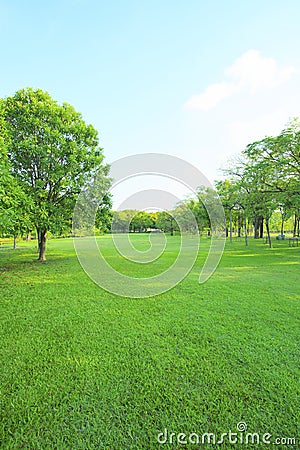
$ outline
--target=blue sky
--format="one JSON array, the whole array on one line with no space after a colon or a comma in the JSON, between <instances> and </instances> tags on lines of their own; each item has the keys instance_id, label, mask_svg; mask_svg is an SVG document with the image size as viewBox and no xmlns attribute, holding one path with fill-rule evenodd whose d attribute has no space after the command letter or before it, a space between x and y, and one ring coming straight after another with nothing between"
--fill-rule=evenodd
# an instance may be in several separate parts
<instances>
[{"instance_id":1,"label":"blue sky","mask_svg":"<svg viewBox=\"0 0 300 450\"><path fill-rule=\"evenodd\" d=\"M300 62L299 1L213 1L128 1L61 0L52 2L0 0L1 51L0 96L4 97L23 87L30 86L46 90L58 101L67 101L83 114L84 119L98 129L108 163L123 156L146 152L161 152L182 157L196 166L212 181L221 176L219 168L249 142L280 131L289 118L300 115Z\"/></svg>"}]
</instances>

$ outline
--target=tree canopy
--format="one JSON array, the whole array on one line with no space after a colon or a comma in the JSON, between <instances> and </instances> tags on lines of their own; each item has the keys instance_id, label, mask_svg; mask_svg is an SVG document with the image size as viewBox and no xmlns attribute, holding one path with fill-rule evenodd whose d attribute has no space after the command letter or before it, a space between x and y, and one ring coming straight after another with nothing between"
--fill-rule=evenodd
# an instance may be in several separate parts
<instances>
[{"instance_id":1,"label":"tree canopy","mask_svg":"<svg viewBox=\"0 0 300 450\"><path fill-rule=\"evenodd\" d=\"M298 119L293 119L278 136L266 137L262 140L251 143L244 150L239 161L226 171L230 176L229 182L236 192L231 197L231 202L240 204L248 221L252 221L254 225L254 238L262 237L263 231L263 223L265 223L268 243L272 246L269 229L269 221L275 210L280 211L282 215L281 233L283 234L283 225L285 220L294 215L294 235L299 234L300 188L300 125ZM229 202L224 197L224 190L220 189L224 201Z\"/></svg>"}]
</instances>

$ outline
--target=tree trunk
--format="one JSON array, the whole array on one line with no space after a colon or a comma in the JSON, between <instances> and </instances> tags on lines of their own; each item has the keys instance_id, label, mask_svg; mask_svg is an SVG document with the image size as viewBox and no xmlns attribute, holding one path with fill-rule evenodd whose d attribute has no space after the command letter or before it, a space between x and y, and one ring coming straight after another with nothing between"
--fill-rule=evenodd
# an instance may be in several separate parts
<instances>
[{"instance_id":1,"label":"tree trunk","mask_svg":"<svg viewBox=\"0 0 300 450\"><path fill-rule=\"evenodd\" d=\"M16 249L16 243L17 237L15 234L13 237L13 249Z\"/></svg>"},{"instance_id":2,"label":"tree trunk","mask_svg":"<svg viewBox=\"0 0 300 450\"><path fill-rule=\"evenodd\" d=\"M239 213L238 218L238 237L241 237L242 221L242 215L243 214Z\"/></svg>"},{"instance_id":3,"label":"tree trunk","mask_svg":"<svg viewBox=\"0 0 300 450\"><path fill-rule=\"evenodd\" d=\"M230 243L232 243L232 234L233 230L232 223L232 209L230 209Z\"/></svg>"},{"instance_id":4,"label":"tree trunk","mask_svg":"<svg viewBox=\"0 0 300 450\"><path fill-rule=\"evenodd\" d=\"M270 235L269 224L269 219L266 219L266 226L267 236L267 240L269 244L269 247L272 248L272 243Z\"/></svg>"},{"instance_id":5,"label":"tree trunk","mask_svg":"<svg viewBox=\"0 0 300 450\"><path fill-rule=\"evenodd\" d=\"M254 221L254 239L258 239L259 237L259 221L257 216L255 216Z\"/></svg>"},{"instance_id":6,"label":"tree trunk","mask_svg":"<svg viewBox=\"0 0 300 450\"><path fill-rule=\"evenodd\" d=\"M297 233L297 215L295 212L294 221L294 225L293 236L295 237Z\"/></svg>"},{"instance_id":7,"label":"tree trunk","mask_svg":"<svg viewBox=\"0 0 300 450\"><path fill-rule=\"evenodd\" d=\"M284 216L282 216L281 225L281 235L285 234L284 233Z\"/></svg>"},{"instance_id":8,"label":"tree trunk","mask_svg":"<svg viewBox=\"0 0 300 450\"><path fill-rule=\"evenodd\" d=\"M246 213L244 216L244 227L245 241L245 245L248 246L248 239L247 228L246 217Z\"/></svg>"},{"instance_id":9,"label":"tree trunk","mask_svg":"<svg viewBox=\"0 0 300 450\"><path fill-rule=\"evenodd\" d=\"M254 238L256 239L263 238L263 226L264 218L261 216L255 216L254 221Z\"/></svg>"},{"instance_id":10,"label":"tree trunk","mask_svg":"<svg viewBox=\"0 0 300 450\"><path fill-rule=\"evenodd\" d=\"M263 230L264 224L264 219L262 216L260 219L260 232L259 237L262 238L263 238L263 232L264 228Z\"/></svg>"},{"instance_id":11,"label":"tree trunk","mask_svg":"<svg viewBox=\"0 0 300 450\"><path fill-rule=\"evenodd\" d=\"M170 235L173 236L174 234L173 219L171 219L170 224Z\"/></svg>"},{"instance_id":12,"label":"tree trunk","mask_svg":"<svg viewBox=\"0 0 300 450\"><path fill-rule=\"evenodd\" d=\"M46 259L45 255L46 249L46 235L47 231L45 230L38 230L38 245L39 255L38 260L41 261L45 261Z\"/></svg>"}]
</instances>

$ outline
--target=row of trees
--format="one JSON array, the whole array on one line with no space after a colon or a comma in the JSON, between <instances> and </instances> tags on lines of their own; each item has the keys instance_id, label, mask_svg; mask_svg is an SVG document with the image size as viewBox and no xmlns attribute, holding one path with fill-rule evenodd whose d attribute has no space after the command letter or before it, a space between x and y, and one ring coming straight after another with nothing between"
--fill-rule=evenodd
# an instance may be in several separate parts
<instances>
[{"instance_id":1,"label":"row of trees","mask_svg":"<svg viewBox=\"0 0 300 450\"><path fill-rule=\"evenodd\" d=\"M128 232L142 232L158 230L160 231L167 232L173 235L175 231L179 231L178 224L175 219L175 211L169 211L149 212L134 210L115 211L113 215L112 227L114 231L123 233Z\"/></svg>"},{"instance_id":2,"label":"row of trees","mask_svg":"<svg viewBox=\"0 0 300 450\"><path fill-rule=\"evenodd\" d=\"M254 238L262 238L265 227L268 245L272 246L270 231L270 221L275 212L281 216L281 235L284 235L284 227L287 219L293 219L293 236L299 236L300 207L300 125L298 120L294 119L278 136L265 138L259 141L249 144L243 152L240 158L229 167L227 171L228 179L215 183L226 213L230 237L232 240L232 225L234 221L238 223L239 234L243 231L247 242L247 236L249 225L253 224L254 230Z\"/></svg>"},{"instance_id":3,"label":"row of trees","mask_svg":"<svg viewBox=\"0 0 300 450\"><path fill-rule=\"evenodd\" d=\"M102 232L113 230L121 232L131 231L136 232L157 229L173 234L180 222L182 231L194 233L197 227L200 231L210 229L210 221L206 206L210 205L210 211L216 210L217 196L213 189L199 187L196 197L184 200L172 211L153 212L135 211L119 211L113 214L109 191L110 181L108 175L109 167L103 163L103 150L99 146L98 132L91 126L85 123L80 113L67 103L59 104L44 91L27 88L19 91L13 96L0 100L0 233L14 236L25 235L35 230L38 238L39 260L45 260L46 234L50 231L57 235L70 233L74 205L83 186L93 186L96 179L98 192L92 200L97 202L98 209L95 220L95 227ZM237 230L238 236L244 236L247 245L249 232L253 228L255 238L261 238L266 230L267 240L271 247L270 226L271 216L280 216L281 223L280 230L283 236L286 222L293 220L293 235L299 237L300 214L300 123L295 119L277 136L271 137L249 144L238 159L226 171L227 179L217 181L215 187L225 209L227 232L232 241L233 229ZM193 220L187 210L192 212Z\"/></svg>"},{"instance_id":4,"label":"row of trees","mask_svg":"<svg viewBox=\"0 0 300 450\"><path fill-rule=\"evenodd\" d=\"M180 202L174 210L170 211L147 212L134 210L115 211L113 217L113 230L119 232L142 232L155 229L167 232L173 235L175 231L181 231L189 233L194 233L198 230L202 231L210 228L210 222L208 213L204 204L210 202L211 206L216 200L216 192L212 189L202 187L198 188L197 197Z\"/></svg>"},{"instance_id":5,"label":"row of trees","mask_svg":"<svg viewBox=\"0 0 300 450\"><path fill-rule=\"evenodd\" d=\"M278 229L278 219L280 223L280 233L283 238L285 231L285 224L292 225L293 235L299 237L300 219L300 125L298 119L293 119L278 136L268 137L256 142L249 144L238 159L230 164L229 168L225 172L228 178L215 182L215 187L224 207L226 218L226 230L231 242L234 229L239 237L244 236L246 245L248 244L248 234L253 231L254 239L263 238L266 233L266 239L270 247L272 246L271 233L271 223ZM136 212L130 226L130 231L139 231L148 227L160 228L164 231L171 231L178 230L178 226L174 218L180 219L183 231L195 232L195 223L191 221L186 213L186 207L192 212L200 231L211 227L205 204L213 204L215 200L215 194L214 190L200 186L196 197L184 200L173 211L155 214L149 213ZM122 215L134 214L130 211L124 212L118 214L119 231L122 231Z\"/></svg>"}]
</instances>

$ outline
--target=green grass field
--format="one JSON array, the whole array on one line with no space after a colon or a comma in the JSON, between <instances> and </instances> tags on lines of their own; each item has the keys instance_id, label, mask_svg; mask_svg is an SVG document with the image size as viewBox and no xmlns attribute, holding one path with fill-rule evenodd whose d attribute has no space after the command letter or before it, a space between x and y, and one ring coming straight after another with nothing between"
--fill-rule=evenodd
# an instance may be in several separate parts
<instances>
[{"instance_id":1,"label":"green grass field","mask_svg":"<svg viewBox=\"0 0 300 450\"><path fill-rule=\"evenodd\" d=\"M96 449L119 450L134 449L269 448L273 445L215 444L177 444L178 433L192 434L215 433L219 439L222 433L235 432L238 422L245 422L249 433L270 433L273 438L298 438L299 410L299 364L300 298L299 277L300 247L288 247L287 242L275 242L272 250L261 241L250 240L248 249L239 241L228 244L218 269L206 283L200 286L197 282L203 258L202 252L188 278L168 292L154 298L132 299L117 297L102 290L89 279L78 263L71 239L57 239L48 242L48 261L44 264L36 262L36 242L21 243L15 251L3 245L0 249L1 296L0 449ZM169 238L165 264L169 264L178 247L178 237ZM166 429L177 434L172 443L159 444L156 437ZM111 253L111 238L107 236L99 238L108 258ZM148 245L146 235L137 235L132 238L140 249ZM299 448L297 443L281 444L275 448ZM201 245L207 250L209 241L205 238Z\"/></svg>"}]
</instances>

